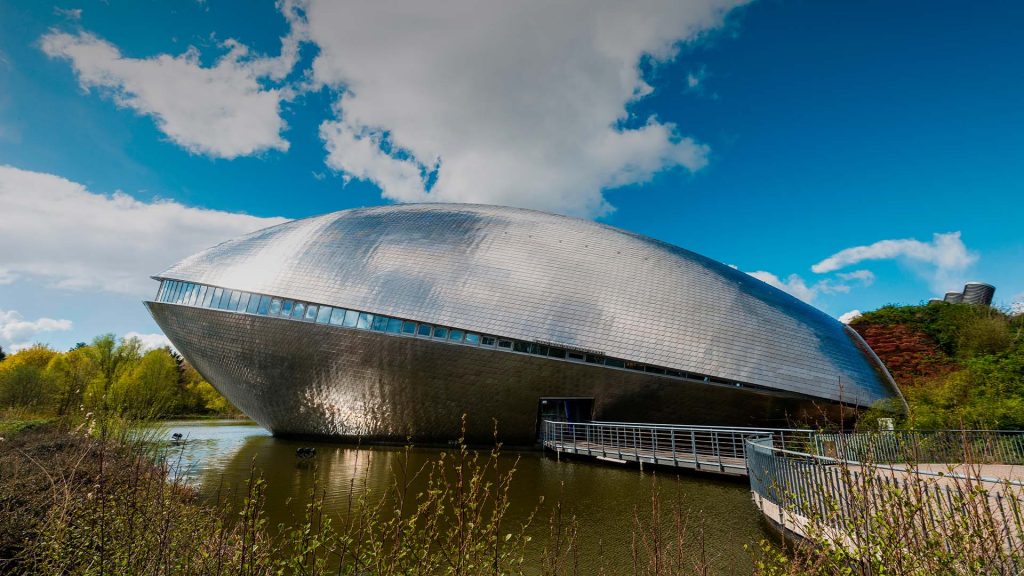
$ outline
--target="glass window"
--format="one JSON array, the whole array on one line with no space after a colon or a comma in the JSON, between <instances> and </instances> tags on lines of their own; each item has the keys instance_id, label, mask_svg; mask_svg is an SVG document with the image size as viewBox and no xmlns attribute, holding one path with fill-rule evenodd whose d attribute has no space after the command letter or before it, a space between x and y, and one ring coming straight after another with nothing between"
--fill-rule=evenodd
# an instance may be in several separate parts
<instances>
[{"instance_id":1,"label":"glass window","mask_svg":"<svg viewBox=\"0 0 1024 576\"><path fill-rule=\"evenodd\" d=\"M416 330L416 322L408 321L403 322L402 331L405 334L414 334Z\"/></svg>"},{"instance_id":2,"label":"glass window","mask_svg":"<svg viewBox=\"0 0 1024 576\"><path fill-rule=\"evenodd\" d=\"M204 285L199 288L198 294L195 300L195 306L203 306L206 300L207 286Z\"/></svg>"},{"instance_id":3,"label":"glass window","mask_svg":"<svg viewBox=\"0 0 1024 576\"><path fill-rule=\"evenodd\" d=\"M622 368L625 366L625 362L623 360L612 358L605 358L605 365L615 367Z\"/></svg>"},{"instance_id":4,"label":"glass window","mask_svg":"<svg viewBox=\"0 0 1024 576\"><path fill-rule=\"evenodd\" d=\"M294 301L290 300L283 300L281 307L280 314L281 316L286 317L290 316L294 305Z\"/></svg>"},{"instance_id":5,"label":"glass window","mask_svg":"<svg viewBox=\"0 0 1024 576\"><path fill-rule=\"evenodd\" d=\"M224 290L220 300L220 304L218 307L221 309L228 309L234 291L230 290Z\"/></svg>"},{"instance_id":6,"label":"glass window","mask_svg":"<svg viewBox=\"0 0 1024 576\"><path fill-rule=\"evenodd\" d=\"M526 342L518 341L514 341L513 350L517 352L529 352L529 346Z\"/></svg>"},{"instance_id":7,"label":"glass window","mask_svg":"<svg viewBox=\"0 0 1024 576\"><path fill-rule=\"evenodd\" d=\"M161 303L163 296L165 289L166 281L161 281L158 287L158 291L154 300Z\"/></svg>"},{"instance_id":8,"label":"glass window","mask_svg":"<svg viewBox=\"0 0 1024 576\"><path fill-rule=\"evenodd\" d=\"M499 340L498 342L498 346L499 348L510 349L512 348L512 342L508 340Z\"/></svg>"},{"instance_id":9,"label":"glass window","mask_svg":"<svg viewBox=\"0 0 1024 576\"><path fill-rule=\"evenodd\" d=\"M294 303L293 312L291 317L295 319L301 319L305 316L306 307L305 303L299 302Z\"/></svg>"},{"instance_id":10,"label":"glass window","mask_svg":"<svg viewBox=\"0 0 1024 576\"><path fill-rule=\"evenodd\" d=\"M388 319L386 316L378 315L374 317L371 328L374 330L379 331L384 331L387 325Z\"/></svg>"},{"instance_id":11,"label":"glass window","mask_svg":"<svg viewBox=\"0 0 1024 576\"><path fill-rule=\"evenodd\" d=\"M443 339L447 338L447 328L439 326L433 327L433 335L435 338L439 338Z\"/></svg>"},{"instance_id":12,"label":"glass window","mask_svg":"<svg viewBox=\"0 0 1024 576\"><path fill-rule=\"evenodd\" d=\"M432 326L428 324L419 324L417 332L418 336L425 336L429 337L432 330Z\"/></svg>"},{"instance_id":13,"label":"glass window","mask_svg":"<svg viewBox=\"0 0 1024 576\"><path fill-rule=\"evenodd\" d=\"M473 333L466 333L465 338L465 343L473 345L479 345L480 341L480 335Z\"/></svg>"},{"instance_id":14,"label":"glass window","mask_svg":"<svg viewBox=\"0 0 1024 576\"><path fill-rule=\"evenodd\" d=\"M369 329L371 324L373 321L373 315L366 313L359 313L358 319L356 327L362 329Z\"/></svg>"},{"instance_id":15,"label":"glass window","mask_svg":"<svg viewBox=\"0 0 1024 576\"><path fill-rule=\"evenodd\" d=\"M239 299L238 306L235 308L237 311L244 312L247 310L252 295L247 292L242 292Z\"/></svg>"},{"instance_id":16,"label":"glass window","mask_svg":"<svg viewBox=\"0 0 1024 576\"><path fill-rule=\"evenodd\" d=\"M493 337L489 336L482 336L481 341L482 345L485 346L489 346L493 347L496 341L497 340Z\"/></svg>"},{"instance_id":17,"label":"glass window","mask_svg":"<svg viewBox=\"0 0 1024 576\"><path fill-rule=\"evenodd\" d=\"M452 329L449 333L449 340L456 342L460 342L463 340L464 332L461 330L456 329Z\"/></svg>"},{"instance_id":18,"label":"glass window","mask_svg":"<svg viewBox=\"0 0 1024 576\"><path fill-rule=\"evenodd\" d=\"M566 354L566 350L562 348L551 347L548 353L550 357L559 358L565 358Z\"/></svg>"},{"instance_id":19,"label":"glass window","mask_svg":"<svg viewBox=\"0 0 1024 576\"><path fill-rule=\"evenodd\" d=\"M347 313L345 309L335 308L331 314L330 323L336 325L341 325L343 322Z\"/></svg>"},{"instance_id":20,"label":"glass window","mask_svg":"<svg viewBox=\"0 0 1024 576\"><path fill-rule=\"evenodd\" d=\"M181 292L179 300L180 304L187 304L188 297L190 296L190 289L192 285L188 283L185 283Z\"/></svg>"},{"instance_id":21,"label":"glass window","mask_svg":"<svg viewBox=\"0 0 1024 576\"><path fill-rule=\"evenodd\" d=\"M316 320L318 307L315 305L308 305L306 311L304 319L311 322Z\"/></svg>"},{"instance_id":22,"label":"glass window","mask_svg":"<svg viewBox=\"0 0 1024 576\"><path fill-rule=\"evenodd\" d=\"M316 320L317 323L324 324L330 322L333 312L335 309L329 306L320 306L317 313Z\"/></svg>"},{"instance_id":23,"label":"glass window","mask_svg":"<svg viewBox=\"0 0 1024 576\"><path fill-rule=\"evenodd\" d=\"M213 298L216 291L216 289L212 287L208 287L202 306L209 309L212 305Z\"/></svg>"},{"instance_id":24,"label":"glass window","mask_svg":"<svg viewBox=\"0 0 1024 576\"><path fill-rule=\"evenodd\" d=\"M540 344L533 344L531 350L532 353L536 355L547 356L549 350L548 346Z\"/></svg>"},{"instance_id":25,"label":"glass window","mask_svg":"<svg viewBox=\"0 0 1024 576\"><path fill-rule=\"evenodd\" d=\"M251 294L245 310L248 314L253 314L257 313L257 312L261 298L261 296L257 294Z\"/></svg>"},{"instance_id":26,"label":"glass window","mask_svg":"<svg viewBox=\"0 0 1024 576\"><path fill-rule=\"evenodd\" d=\"M266 315L270 312L271 302L271 298L265 295L261 295L257 311L258 315Z\"/></svg>"},{"instance_id":27,"label":"glass window","mask_svg":"<svg viewBox=\"0 0 1024 576\"><path fill-rule=\"evenodd\" d=\"M181 282L178 282L176 291L175 296L175 303L180 303L182 298L185 287L185 283Z\"/></svg>"},{"instance_id":28,"label":"glass window","mask_svg":"<svg viewBox=\"0 0 1024 576\"><path fill-rule=\"evenodd\" d=\"M390 333L400 333L402 326L402 320L395 318L389 318L387 321L386 331Z\"/></svg>"},{"instance_id":29,"label":"glass window","mask_svg":"<svg viewBox=\"0 0 1024 576\"><path fill-rule=\"evenodd\" d=\"M278 316L280 313L282 304L281 299L277 298L272 298L270 303L269 314L272 316Z\"/></svg>"},{"instance_id":30,"label":"glass window","mask_svg":"<svg viewBox=\"0 0 1024 576\"><path fill-rule=\"evenodd\" d=\"M193 285L189 299L189 305L193 306L198 305L200 301L199 297L201 286L197 285Z\"/></svg>"},{"instance_id":31,"label":"glass window","mask_svg":"<svg viewBox=\"0 0 1024 576\"><path fill-rule=\"evenodd\" d=\"M214 288L212 300L210 307L213 308L218 308L221 299L223 295L223 290L220 288Z\"/></svg>"},{"instance_id":32,"label":"glass window","mask_svg":"<svg viewBox=\"0 0 1024 576\"><path fill-rule=\"evenodd\" d=\"M167 302L176 303L177 301L177 296L181 285L182 284L176 281L173 281L169 298Z\"/></svg>"},{"instance_id":33,"label":"glass window","mask_svg":"<svg viewBox=\"0 0 1024 576\"><path fill-rule=\"evenodd\" d=\"M231 291L231 294L227 309L233 311L237 310L241 297L241 293L237 291Z\"/></svg>"},{"instance_id":34,"label":"glass window","mask_svg":"<svg viewBox=\"0 0 1024 576\"><path fill-rule=\"evenodd\" d=\"M585 360L585 356L583 353L570 351L567 353L567 357L571 360L583 361Z\"/></svg>"},{"instance_id":35,"label":"glass window","mask_svg":"<svg viewBox=\"0 0 1024 576\"><path fill-rule=\"evenodd\" d=\"M348 327L356 327L358 323L359 312L352 310L348 310L345 314L343 326Z\"/></svg>"},{"instance_id":36,"label":"glass window","mask_svg":"<svg viewBox=\"0 0 1024 576\"><path fill-rule=\"evenodd\" d=\"M600 357L595 355L590 354L586 354L586 362L591 363L600 364Z\"/></svg>"}]
</instances>

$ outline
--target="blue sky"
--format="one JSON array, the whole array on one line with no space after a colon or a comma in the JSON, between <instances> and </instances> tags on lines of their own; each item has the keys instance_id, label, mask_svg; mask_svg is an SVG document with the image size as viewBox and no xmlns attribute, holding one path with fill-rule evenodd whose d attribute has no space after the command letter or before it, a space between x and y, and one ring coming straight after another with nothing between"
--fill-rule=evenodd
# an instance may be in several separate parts
<instances>
[{"instance_id":1,"label":"blue sky","mask_svg":"<svg viewBox=\"0 0 1024 576\"><path fill-rule=\"evenodd\" d=\"M762 1L700 0L664 3L414 3L391 6L302 0L282 2L39 2L0 0L0 345L8 349L41 340L61 349L103 332L139 333L159 343L158 329L140 304L157 286L147 277L202 247L275 222L354 207L402 201L463 201L519 205L591 218L667 241L726 262L797 295L836 317L890 303L917 303L974 279L993 283L1001 306L1024 300L1024 99L1024 6L1019 3Z\"/></svg>"}]
</instances>

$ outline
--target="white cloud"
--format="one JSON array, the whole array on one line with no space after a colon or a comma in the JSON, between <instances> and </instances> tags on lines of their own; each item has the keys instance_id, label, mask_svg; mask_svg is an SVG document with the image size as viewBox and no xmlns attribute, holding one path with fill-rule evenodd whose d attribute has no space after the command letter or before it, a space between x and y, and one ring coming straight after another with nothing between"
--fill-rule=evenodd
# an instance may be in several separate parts
<instances>
[{"instance_id":1,"label":"white cloud","mask_svg":"<svg viewBox=\"0 0 1024 576\"><path fill-rule=\"evenodd\" d=\"M151 297L156 285L149 277L188 255L236 236L285 221L281 218L261 218L240 214L188 207L172 201L141 202L121 192L108 195L92 193L82 185L54 175L22 170L8 166L0 166L0 247L0 269L19 277L40 278L59 288L97 290Z\"/></svg>"},{"instance_id":2,"label":"white cloud","mask_svg":"<svg viewBox=\"0 0 1024 576\"><path fill-rule=\"evenodd\" d=\"M178 56L164 54L147 58L125 57L116 46L87 32L69 33L52 31L41 38L41 48L50 57L68 59L75 69L83 89L100 89L118 104L154 118L158 126L171 140L192 152L223 158L251 155L268 150L288 150L289 144L280 134L287 127L280 115L281 103L294 95L288 87L267 87L268 82L279 82L287 76L297 60L299 43L305 32L296 4L289 2L281 6L292 30L282 41L281 56L263 57L251 55L247 47L230 39L221 44L228 51L210 67L203 67L198 51L193 46Z\"/></svg>"},{"instance_id":3,"label":"white cloud","mask_svg":"<svg viewBox=\"0 0 1024 576\"><path fill-rule=\"evenodd\" d=\"M592 217L612 210L601 191L624 185L644 182L661 170L680 166L694 172L708 163L709 148L683 135L676 125L653 118L631 117L628 107L654 90L643 80L638 62L647 55L659 63L675 58L679 42L692 41L719 25L738 0L653 0L623 4L609 1L515 2L456 0L444 3L343 3L326 0L310 0L307 10L309 37L321 49L313 64L313 82L340 90L333 118L320 125L329 167L378 184L386 198L402 201L480 202L524 206Z\"/></svg>"},{"instance_id":4,"label":"white cloud","mask_svg":"<svg viewBox=\"0 0 1024 576\"><path fill-rule=\"evenodd\" d=\"M802 277L796 274L791 274L784 280L772 273L765 271L756 271L754 272L748 272L749 275L774 287L784 291L805 302L810 303L814 300L820 290L819 286L808 286Z\"/></svg>"},{"instance_id":5,"label":"white cloud","mask_svg":"<svg viewBox=\"0 0 1024 576\"><path fill-rule=\"evenodd\" d=\"M962 286L965 278L964 274L978 259L977 254L968 250L961 238L960 232L945 233L935 233L931 242L924 242L914 239L882 240L869 245L852 247L840 251L812 266L812 270L817 273L828 273L869 260L898 260L918 267L919 273L929 281L932 289L938 292L944 292L952 286Z\"/></svg>"},{"instance_id":6,"label":"white cloud","mask_svg":"<svg viewBox=\"0 0 1024 576\"><path fill-rule=\"evenodd\" d=\"M0 285L8 285L14 283L17 279L17 275L12 273L6 269L0 268Z\"/></svg>"},{"instance_id":7,"label":"white cloud","mask_svg":"<svg viewBox=\"0 0 1024 576\"><path fill-rule=\"evenodd\" d=\"M755 271L748 274L772 286L784 291L805 302L810 304L821 294L849 293L851 289L850 285L832 278L825 278L809 284L804 278L797 274L791 274L783 279L773 273L765 271ZM874 276L871 272L864 270L855 272L845 275L841 274L835 275L841 280L846 281L855 280L865 287L874 280Z\"/></svg>"},{"instance_id":8,"label":"white cloud","mask_svg":"<svg viewBox=\"0 0 1024 576\"><path fill-rule=\"evenodd\" d=\"M34 343L35 336L40 332L66 331L72 329L72 321L64 319L40 318L31 321L25 320L21 314L13 310L0 310L0 344L6 352L13 352L29 346Z\"/></svg>"},{"instance_id":9,"label":"white cloud","mask_svg":"<svg viewBox=\"0 0 1024 576\"><path fill-rule=\"evenodd\" d=\"M69 20L74 21L80 21L82 16L83 10L79 8L74 9L66 8L54 7L53 11L55 15L60 16Z\"/></svg>"},{"instance_id":10,"label":"white cloud","mask_svg":"<svg viewBox=\"0 0 1024 576\"><path fill-rule=\"evenodd\" d=\"M136 338L142 343L143 350L151 350L166 347L174 348L169 339L163 333L150 333L146 334L132 331L124 335L125 339Z\"/></svg>"},{"instance_id":11,"label":"white cloud","mask_svg":"<svg viewBox=\"0 0 1024 576\"><path fill-rule=\"evenodd\" d=\"M837 275L840 279L848 281L855 280L860 282L864 286L869 286L873 284L875 280L874 272L864 269L843 273L838 273Z\"/></svg>"},{"instance_id":12,"label":"white cloud","mask_svg":"<svg viewBox=\"0 0 1024 576\"><path fill-rule=\"evenodd\" d=\"M1024 314L1024 293L1020 293L1014 297L1010 307L1011 315L1017 315Z\"/></svg>"},{"instance_id":13,"label":"white cloud","mask_svg":"<svg viewBox=\"0 0 1024 576\"><path fill-rule=\"evenodd\" d=\"M855 309L847 312L839 316L838 320L844 324L848 324L855 319L863 315L860 310Z\"/></svg>"}]
</instances>

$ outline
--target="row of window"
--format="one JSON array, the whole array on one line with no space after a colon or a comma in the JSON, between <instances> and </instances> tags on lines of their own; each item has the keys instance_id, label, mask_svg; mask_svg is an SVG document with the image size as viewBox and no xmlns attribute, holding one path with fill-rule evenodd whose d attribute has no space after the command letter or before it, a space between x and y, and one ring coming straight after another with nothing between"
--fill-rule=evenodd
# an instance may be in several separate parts
<instances>
[{"instance_id":1,"label":"row of window","mask_svg":"<svg viewBox=\"0 0 1024 576\"><path fill-rule=\"evenodd\" d=\"M743 384L704 375L684 372L551 345L481 334L455 328L411 321L383 315L283 298L180 281L162 280L155 300L162 302L282 318L313 323L376 331L462 344L500 349L522 353L607 366L663 375L738 386Z\"/></svg>"}]
</instances>

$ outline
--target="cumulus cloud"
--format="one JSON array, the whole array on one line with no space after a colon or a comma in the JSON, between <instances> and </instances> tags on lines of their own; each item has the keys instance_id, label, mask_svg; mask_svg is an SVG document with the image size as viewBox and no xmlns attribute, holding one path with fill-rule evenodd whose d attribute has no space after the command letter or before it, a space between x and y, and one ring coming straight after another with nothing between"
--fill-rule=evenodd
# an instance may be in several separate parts
<instances>
[{"instance_id":1,"label":"cumulus cloud","mask_svg":"<svg viewBox=\"0 0 1024 576\"><path fill-rule=\"evenodd\" d=\"M847 312L839 316L838 320L844 324L848 324L855 319L863 315L860 310L855 309Z\"/></svg>"},{"instance_id":2,"label":"cumulus cloud","mask_svg":"<svg viewBox=\"0 0 1024 576\"><path fill-rule=\"evenodd\" d=\"M320 125L329 166L351 177L376 182L385 197L399 201L483 202L531 207L588 216L600 215L612 209L601 191L647 181L657 172L677 166L695 172L708 163L709 148L687 136L674 123L630 115L629 107L654 90L642 77L639 64L644 57L660 63L674 58L680 42L692 41L719 25L738 0L641 1L625 4L608 1L581 0L565 2L480 2L461 0L440 3L393 3L310 0L306 10L309 39L320 48L312 70L312 83L339 91L333 118Z\"/></svg>"},{"instance_id":3,"label":"cumulus cloud","mask_svg":"<svg viewBox=\"0 0 1024 576\"><path fill-rule=\"evenodd\" d=\"M869 245L852 247L840 251L812 266L812 270L817 273L828 273L871 260L896 260L917 266L920 274L928 280L933 290L940 292L964 283L964 275L968 268L978 260L977 254L967 249L961 238L960 232L934 234L931 242L924 242L914 239L882 240Z\"/></svg>"},{"instance_id":4,"label":"cumulus cloud","mask_svg":"<svg viewBox=\"0 0 1024 576\"><path fill-rule=\"evenodd\" d=\"M270 150L287 150L290 144L280 135L286 126L280 115L281 102L293 97L293 91L286 86L268 87L268 83L280 83L294 67L304 30L301 11L293 2L282 3L282 10L290 25L290 32L282 41L281 55L274 57L253 56L245 45L230 39L221 44L226 52L213 66L203 67L198 49L191 47L182 54L175 56L163 54L147 58L125 57L116 46L88 32L68 33L54 30L42 37L41 48L49 57L70 60L83 90L98 89L110 96L117 104L154 118L160 130L176 143L194 153L229 159Z\"/></svg>"},{"instance_id":5,"label":"cumulus cloud","mask_svg":"<svg viewBox=\"0 0 1024 576\"><path fill-rule=\"evenodd\" d=\"M869 286L873 284L875 280L874 272L864 269L843 273L838 273L837 277L843 280L850 281L857 281L864 286Z\"/></svg>"},{"instance_id":6,"label":"cumulus cloud","mask_svg":"<svg viewBox=\"0 0 1024 576\"><path fill-rule=\"evenodd\" d=\"M1019 315L1024 314L1024 293L1020 293L1014 297L1010 307L1011 313L1013 315Z\"/></svg>"},{"instance_id":7,"label":"cumulus cloud","mask_svg":"<svg viewBox=\"0 0 1024 576\"><path fill-rule=\"evenodd\" d=\"M69 20L73 21L77 21L81 20L83 10L79 8L72 9L68 8L55 7L53 11L55 15L60 16Z\"/></svg>"},{"instance_id":8,"label":"cumulus cloud","mask_svg":"<svg viewBox=\"0 0 1024 576\"><path fill-rule=\"evenodd\" d=\"M36 335L43 332L66 331L72 329L72 321L64 319L40 318L33 320L25 320L19 312L12 310L0 310L0 345L6 351L15 351L29 346L34 343Z\"/></svg>"},{"instance_id":9,"label":"cumulus cloud","mask_svg":"<svg viewBox=\"0 0 1024 576\"><path fill-rule=\"evenodd\" d=\"M796 274L790 274L787 278L783 279L770 272L764 271L747 272L751 276L774 287L784 291L805 302L810 303L814 300L820 290L815 286L808 286L803 278Z\"/></svg>"},{"instance_id":10,"label":"cumulus cloud","mask_svg":"<svg viewBox=\"0 0 1024 576\"><path fill-rule=\"evenodd\" d=\"M755 271L746 273L780 290L782 290L807 303L813 303L820 294L848 293L852 289L849 284L830 278L823 279L810 283L798 274L790 274L784 279L770 272L764 271ZM866 275L860 273L841 280L856 280L863 284ZM873 280L873 274L869 277Z\"/></svg>"},{"instance_id":11,"label":"cumulus cloud","mask_svg":"<svg viewBox=\"0 0 1024 576\"><path fill-rule=\"evenodd\" d=\"M174 348L169 339L163 333L142 333L131 331L124 335L125 338L136 338L141 342L143 350L151 350L166 347Z\"/></svg>"},{"instance_id":12,"label":"cumulus cloud","mask_svg":"<svg viewBox=\"0 0 1024 576\"><path fill-rule=\"evenodd\" d=\"M22 170L8 166L0 166L0 211L3 221L0 231L0 269L10 276L42 279L59 288L98 290L141 296L151 296L156 286L148 277L190 254L242 234L286 221L282 218L261 218L240 214L189 207L170 201L143 202L119 192L109 195L92 193L82 185L54 175Z\"/></svg>"}]
</instances>

